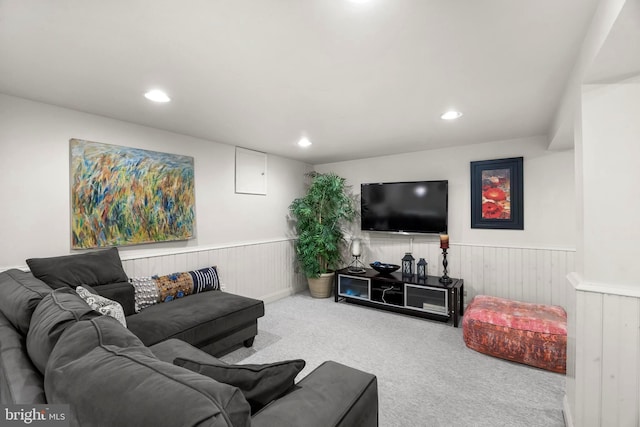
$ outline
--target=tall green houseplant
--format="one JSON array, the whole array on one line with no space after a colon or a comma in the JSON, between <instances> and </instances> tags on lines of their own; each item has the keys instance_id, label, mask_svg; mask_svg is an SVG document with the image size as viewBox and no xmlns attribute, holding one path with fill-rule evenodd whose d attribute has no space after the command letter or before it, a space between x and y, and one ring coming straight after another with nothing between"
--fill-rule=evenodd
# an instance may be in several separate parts
<instances>
[{"instance_id":1,"label":"tall green houseplant","mask_svg":"<svg viewBox=\"0 0 640 427\"><path fill-rule=\"evenodd\" d=\"M309 280L309 284L312 296L319 297L327 297L331 295L332 271L342 266L342 249L345 244L343 227L355 217L354 203L347 190L345 179L333 173L321 173L311 172L309 175L312 180L305 196L294 200L289 207L291 215L294 221L297 234L296 249L297 256L303 271ZM326 283L317 283L322 277Z\"/></svg>"}]
</instances>

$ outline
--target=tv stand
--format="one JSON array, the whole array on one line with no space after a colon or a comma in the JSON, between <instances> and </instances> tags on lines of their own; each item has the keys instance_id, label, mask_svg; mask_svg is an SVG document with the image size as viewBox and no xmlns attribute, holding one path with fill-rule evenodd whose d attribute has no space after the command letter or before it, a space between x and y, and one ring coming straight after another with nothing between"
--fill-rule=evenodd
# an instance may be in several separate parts
<instances>
[{"instance_id":1,"label":"tv stand","mask_svg":"<svg viewBox=\"0 0 640 427\"><path fill-rule=\"evenodd\" d=\"M364 273L352 273L346 268L335 272L336 276L334 293L336 303L340 300L415 316L447 322L453 320L453 327L458 327L460 318L463 314L463 305L464 284L463 280L452 278L452 283L444 284L439 281L439 277L429 276L425 279L418 279L416 275L410 277L404 276L399 272L388 274L383 274L371 269L366 269Z\"/></svg>"}]
</instances>

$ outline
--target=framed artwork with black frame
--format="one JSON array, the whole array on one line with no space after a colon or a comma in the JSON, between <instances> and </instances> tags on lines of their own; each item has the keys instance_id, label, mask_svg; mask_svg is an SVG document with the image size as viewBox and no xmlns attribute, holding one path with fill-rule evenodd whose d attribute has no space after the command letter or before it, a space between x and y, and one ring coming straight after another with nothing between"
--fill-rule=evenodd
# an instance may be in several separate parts
<instances>
[{"instance_id":1,"label":"framed artwork with black frame","mask_svg":"<svg viewBox=\"0 0 640 427\"><path fill-rule=\"evenodd\" d=\"M523 209L523 157L511 158L471 162L471 228L496 229L524 230Z\"/></svg>"}]
</instances>

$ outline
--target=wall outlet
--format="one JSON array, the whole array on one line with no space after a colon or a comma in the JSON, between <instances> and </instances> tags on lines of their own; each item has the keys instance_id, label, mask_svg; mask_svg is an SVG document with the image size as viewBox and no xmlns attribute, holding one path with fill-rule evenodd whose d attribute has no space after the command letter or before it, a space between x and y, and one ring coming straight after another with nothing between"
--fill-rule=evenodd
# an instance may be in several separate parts
<instances>
[{"instance_id":1,"label":"wall outlet","mask_svg":"<svg viewBox=\"0 0 640 427\"><path fill-rule=\"evenodd\" d=\"M226 284L220 284L220 290L222 291L226 291L227 287Z\"/></svg>"},{"instance_id":2,"label":"wall outlet","mask_svg":"<svg viewBox=\"0 0 640 427\"><path fill-rule=\"evenodd\" d=\"M463 295L464 296L466 297L467 296L467 292L468 291L464 290Z\"/></svg>"}]
</instances>

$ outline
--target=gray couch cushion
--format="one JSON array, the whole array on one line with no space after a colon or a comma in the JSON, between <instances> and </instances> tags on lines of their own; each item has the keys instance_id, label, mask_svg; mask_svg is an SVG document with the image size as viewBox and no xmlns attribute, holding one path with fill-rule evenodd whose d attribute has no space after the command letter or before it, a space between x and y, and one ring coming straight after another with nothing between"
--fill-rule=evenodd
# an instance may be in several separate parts
<instances>
[{"instance_id":1,"label":"gray couch cushion","mask_svg":"<svg viewBox=\"0 0 640 427\"><path fill-rule=\"evenodd\" d=\"M53 288L69 287L74 288L83 285L89 285L95 288L97 293L107 298L117 301L122 305L126 315L135 313L134 305L135 301L133 286L128 282L128 278L123 268L117 248L110 249L80 254L45 258L31 258L26 261L34 276L40 279Z\"/></svg>"},{"instance_id":2,"label":"gray couch cushion","mask_svg":"<svg viewBox=\"0 0 640 427\"><path fill-rule=\"evenodd\" d=\"M301 359L290 360L266 364L247 364L229 365L213 357L204 359L204 357L192 358L179 357L174 360L175 365L184 367L192 371L202 374L219 382L235 386L241 390L251 407L252 413L256 412L273 400L278 398L294 386L295 378L305 365L305 361Z\"/></svg>"},{"instance_id":3,"label":"gray couch cushion","mask_svg":"<svg viewBox=\"0 0 640 427\"><path fill-rule=\"evenodd\" d=\"M45 296L51 292L51 288L41 281L35 278L32 274L16 269L12 269L0 273L0 310L11 324L23 335L27 335L32 314L36 307Z\"/></svg>"},{"instance_id":4,"label":"gray couch cushion","mask_svg":"<svg viewBox=\"0 0 640 427\"><path fill-rule=\"evenodd\" d=\"M125 315L131 315L135 313L135 290L130 283L118 282L120 283L114 283L96 286L93 289L97 294L109 299L116 301L122 305ZM84 286L88 286L85 283Z\"/></svg>"},{"instance_id":5,"label":"gray couch cushion","mask_svg":"<svg viewBox=\"0 0 640 427\"><path fill-rule=\"evenodd\" d=\"M159 359L169 363L173 363L174 359L181 356L184 357L194 358L205 357L207 356L216 360L220 360L213 356L179 339L169 339L149 347L155 356Z\"/></svg>"},{"instance_id":6,"label":"gray couch cushion","mask_svg":"<svg viewBox=\"0 0 640 427\"><path fill-rule=\"evenodd\" d=\"M154 354L133 334L128 329L123 327L118 321L108 316L100 316L90 319L84 319L69 326L65 332L60 338L57 345L52 352L47 365L48 370L51 363L51 359L55 356L56 360L54 363L61 365L71 362L84 356L95 349L98 345L106 345L124 348L134 349L139 353L155 358ZM73 338L67 338L66 334L71 334ZM60 344L63 348L57 348Z\"/></svg>"},{"instance_id":7,"label":"gray couch cushion","mask_svg":"<svg viewBox=\"0 0 640 427\"><path fill-rule=\"evenodd\" d=\"M54 291L45 296L33 313L26 341L27 351L33 363L40 372L44 374L47 362L53 349L67 326L82 319L96 317L101 315L90 308L86 302L71 289L67 288L62 288Z\"/></svg>"},{"instance_id":8,"label":"gray couch cushion","mask_svg":"<svg viewBox=\"0 0 640 427\"><path fill-rule=\"evenodd\" d=\"M2 313L0 313L0 404L46 404L44 389L43 376L34 366L28 356L24 336L19 333Z\"/></svg>"},{"instance_id":9,"label":"gray couch cushion","mask_svg":"<svg viewBox=\"0 0 640 427\"><path fill-rule=\"evenodd\" d=\"M248 404L238 389L159 360L146 348L139 345L127 345L127 341L138 340L113 319L105 316L79 322L67 328L50 357L45 377L45 387L48 403L69 403L71 408L72 425L113 426L246 426L250 425L250 410Z\"/></svg>"},{"instance_id":10,"label":"gray couch cushion","mask_svg":"<svg viewBox=\"0 0 640 427\"><path fill-rule=\"evenodd\" d=\"M152 345L170 338L177 338L196 346L200 347L214 340L217 335L222 335L251 322L264 315L264 305L262 301L219 291L210 291L181 298L149 307L134 315L127 317L127 327L147 345Z\"/></svg>"},{"instance_id":11,"label":"gray couch cushion","mask_svg":"<svg viewBox=\"0 0 640 427\"><path fill-rule=\"evenodd\" d=\"M123 269L117 248L80 254L45 258L33 258L25 260L34 276L43 281L53 288L68 287L74 288L79 285L86 284L93 286L115 283L128 282L128 278Z\"/></svg>"}]
</instances>

